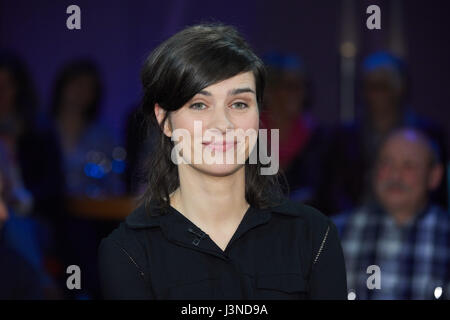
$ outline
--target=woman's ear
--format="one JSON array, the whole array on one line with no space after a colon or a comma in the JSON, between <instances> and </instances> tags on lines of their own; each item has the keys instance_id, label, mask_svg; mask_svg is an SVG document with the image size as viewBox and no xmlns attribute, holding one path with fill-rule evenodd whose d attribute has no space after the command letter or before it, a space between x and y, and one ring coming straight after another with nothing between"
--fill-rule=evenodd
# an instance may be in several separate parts
<instances>
[{"instance_id":1,"label":"woman's ear","mask_svg":"<svg viewBox=\"0 0 450 320\"><path fill-rule=\"evenodd\" d=\"M160 105L156 103L154 108L155 116L160 126L161 126L162 122L163 122L166 115L167 111L163 109ZM168 119L166 119L165 123L164 121L164 126L162 129L163 132L166 136L171 137L172 134L170 126Z\"/></svg>"}]
</instances>

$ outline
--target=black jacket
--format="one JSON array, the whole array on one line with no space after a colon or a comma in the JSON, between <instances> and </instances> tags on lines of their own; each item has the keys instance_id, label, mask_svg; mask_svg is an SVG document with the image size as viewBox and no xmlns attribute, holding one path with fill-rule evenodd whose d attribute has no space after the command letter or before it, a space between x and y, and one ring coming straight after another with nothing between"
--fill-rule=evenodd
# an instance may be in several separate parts
<instances>
[{"instance_id":1,"label":"black jacket","mask_svg":"<svg viewBox=\"0 0 450 320\"><path fill-rule=\"evenodd\" d=\"M266 209L249 208L224 252L203 232L173 207L169 207L168 213L161 215L156 208L150 207L151 217L142 206L133 211L120 226L101 242L99 249L99 272L105 299L343 299L347 299L346 275L343 255L336 228L331 220L311 207L288 201L280 205Z\"/></svg>"}]
</instances>

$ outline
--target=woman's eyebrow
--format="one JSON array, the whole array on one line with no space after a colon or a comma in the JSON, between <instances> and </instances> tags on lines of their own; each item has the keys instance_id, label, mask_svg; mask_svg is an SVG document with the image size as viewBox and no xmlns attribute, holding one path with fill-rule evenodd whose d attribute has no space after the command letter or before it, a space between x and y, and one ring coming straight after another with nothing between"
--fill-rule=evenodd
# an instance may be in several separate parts
<instances>
[{"instance_id":1,"label":"woman's eyebrow","mask_svg":"<svg viewBox=\"0 0 450 320\"><path fill-rule=\"evenodd\" d=\"M228 96L241 94L242 93L248 93L246 92L254 93L255 95L255 91L249 87L245 87L243 88L237 88L229 90L227 94ZM198 92L198 94L208 96L212 96L212 93L206 90L202 90Z\"/></svg>"},{"instance_id":2,"label":"woman's eyebrow","mask_svg":"<svg viewBox=\"0 0 450 320\"><path fill-rule=\"evenodd\" d=\"M228 93L229 97L231 95L237 95L241 93L245 93L250 92L250 93L254 93L256 92L252 89L248 87L244 87L246 88L238 88L230 90Z\"/></svg>"},{"instance_id":3,"label":"woman's eyebrow","mask_svg":"<svg viewBox=\"0 0 450 320\"><path fill-rule=\"evenodd\" d=\"M212 95L209 91L203 90L202 90L198 92L198 94L208 96L212 96Z\"/></svg>"}]
</instances>

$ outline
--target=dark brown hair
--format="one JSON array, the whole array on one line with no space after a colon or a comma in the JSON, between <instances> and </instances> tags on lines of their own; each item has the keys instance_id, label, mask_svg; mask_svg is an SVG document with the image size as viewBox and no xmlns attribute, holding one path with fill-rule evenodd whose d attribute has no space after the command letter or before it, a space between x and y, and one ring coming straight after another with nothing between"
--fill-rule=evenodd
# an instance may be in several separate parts
<instances>
[{"instance_id":1,"label":"dark brown hair","mask_svg":"<svg viewBox=\"0 0 450 320\"><path fill-rule=\"evenodd\" d=\"M95 62L86 58L81 58L70 62L63 67L56 79L53 94L51 108L51 114L55 117L59 117L61 110L61 103L64 90L71 82L81 76L88 75L94 80L94 95L93 99L83 114L83 119L86 124L88 124L96 120L99 114L103 88L102 87L100 73Z\"/></svg>"}]
</instances>

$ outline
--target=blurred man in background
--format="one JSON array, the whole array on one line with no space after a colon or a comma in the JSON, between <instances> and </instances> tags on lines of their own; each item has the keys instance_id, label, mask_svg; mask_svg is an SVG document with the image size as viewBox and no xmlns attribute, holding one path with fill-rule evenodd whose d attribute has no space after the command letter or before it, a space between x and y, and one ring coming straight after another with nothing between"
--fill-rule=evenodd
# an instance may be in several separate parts
<instances>
[{"instance_id":1,"label":"blurred man in background","mask_svg":"<svg viewBox=\"0 0 450 320\"><path fill-rule=\"evenodd\" d=\"M432 299L436 288L443 288L445 294L449 295L450 285L450 214L430 200L430 193L440 185L444 170L441 162L438 148L426 135L415 129L396 129L382 142L376 160L372 178L375 198L352 212L335 217L335 221L339 229L346 262L348 285L349 290L353 290L359 299ZM367 268L371 265L380 266L381 288L369 290L367 286Z\"/></svg>"},{"instance_id":2,"label":"blurred man in background","mask_svg":"<svg viewBox=\"0 0 450 320\"><path fill-rule=\"evenodd\" d=\"M350 209L373 196L370 177L374 162L374 155L380 143L392 130L405 126L416 128L426 133L440 146L444 163L446 159L446 145L444 132L438 125L414 112L408 104L408 94L409 88L406 68L403 61L397 57L387 52L377 52L368 56L363 62L361 88L363 107L358 109L355 121L339 126L332 138L331 147L327 156L328 161L324 169L326 178L322 185L321 193L324 205L322 209L326 212L334 213ZM441 206L446 206L446 196L445 185L443 184L431 195Z\"/></svg>"}]
</instances>

